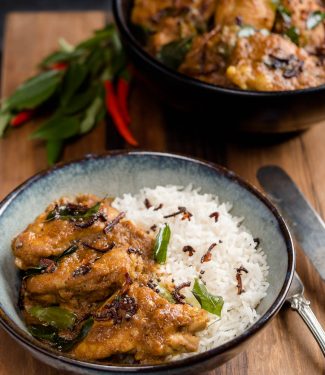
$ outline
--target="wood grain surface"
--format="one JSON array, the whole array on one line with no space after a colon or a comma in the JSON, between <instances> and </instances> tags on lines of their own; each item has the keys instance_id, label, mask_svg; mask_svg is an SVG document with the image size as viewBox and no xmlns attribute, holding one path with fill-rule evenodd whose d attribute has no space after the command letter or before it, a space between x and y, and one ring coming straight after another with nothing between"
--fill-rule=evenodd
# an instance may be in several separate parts
<instances>
[{"instance_id":1,"label":"wood grain surface","mask_svg":"<svg viewBox=\"0 0 325 375\"><path fill-rule=\"evenodd\" d=\"M268 164L278 164L288 171L319 213L324 217L325 207L325 124L319 124L307 132L296 136L277 139L256 140L251 137L237 137L231 134L221 134L220 126L227 127L226 122L217 119L199 119L188 118L165 107L158 98L148 91L139 83L134 83L130 103L132 119L132 127L143 148L158 151L176 152L199 157L225 165L252 183L257 185L256 172L260 166ZM74 43L88 36L91 31L102 26L105 21L105 14L98 12L48 13L14 13L9 15L6 22L2 76L2 96L7 96L26 78L33 74L40 59L55 48L58 38L62 36ZM271 374L280 375L316 375L325 374L325 363L320 351L313 338L296 313L284 307L278 315L259 335L246 351L223 366L210 373L210 375L267 375ZM27 178L46 167L44 145L40 142L27 140L28 135L37 124L33 123L8 133L7 137L0 141L0 199ZM0 328L0 375L59 375L58 371L43 364L34 359ZM122 148L126 146L118 137L110 124L100 125L88 136L68 145L64 155L64 161L80 157L87 153L99 153L106 149ZM305 284L307 297L311 300L312 306L321 323L325 326L325 285L301 251L297 248L297 268Z\"/></svg>"}]
</instances>

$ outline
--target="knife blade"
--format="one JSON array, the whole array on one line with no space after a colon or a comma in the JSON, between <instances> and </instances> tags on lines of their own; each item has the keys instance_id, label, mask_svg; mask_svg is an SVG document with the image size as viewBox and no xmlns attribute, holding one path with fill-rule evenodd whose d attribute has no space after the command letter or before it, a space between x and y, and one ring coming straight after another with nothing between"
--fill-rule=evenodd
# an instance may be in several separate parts
<instances>
[{"instance_id":1,"label":"knife blade","mask_svg":"<svg viewBox=\"0 0 325 375\"><path fill-rule=\"evenodd\" d=\"M262 167L257 171L257 177L261 185L275 205L277 206L283 215L292 233L301 246L305 253L310 259L324 281L325 279L325 223L314 209L309 203L297 186L287 173L280 167L271 165Z\"/></svg>"}]
</instances>

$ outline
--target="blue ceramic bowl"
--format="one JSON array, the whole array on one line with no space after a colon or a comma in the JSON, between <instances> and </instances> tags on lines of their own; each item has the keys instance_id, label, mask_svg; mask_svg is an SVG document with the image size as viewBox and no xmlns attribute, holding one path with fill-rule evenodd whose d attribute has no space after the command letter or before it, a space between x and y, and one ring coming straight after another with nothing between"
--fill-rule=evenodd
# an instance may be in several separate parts
<instances>
[{"instance_id":1,"label":"blue ceramic bowl","mask_svg":"<svg viewBox=\"0 0 325 375\"><path fill-rule=\"evenodd\" d=\"M14 338L38 359L59 369L73 371L80 374L113 374L117 373L164 374L195 374L215 368L239 353L255 334L261 330L280 309L285 300L294 272L294 251L289 232L282 218L271 203L253 187L226 169L209 163L177 155L147 152L132 152L122 151L100 156L91 156L79 161L61 165L32 177L7 196L0 205L0 323ZM125 193L137 193L143 186L153 187L166 184L185 185L191 183L205 193L217 194L221 201L233 202L233 215L245 217L245 225L255 236L260 238L267 257L270 270L268 278L270 285L267 295L256 309L261 317L257 322L236 338L214 349L182 360L155 366L117 366L79 361L50 349L32 337L27 331L17 306L19 283L19 279L11 249L11 240L41 213L50 202L62 196L83 193L92 193L102 196L116 196Z\"/></svg>"}]
</instances>

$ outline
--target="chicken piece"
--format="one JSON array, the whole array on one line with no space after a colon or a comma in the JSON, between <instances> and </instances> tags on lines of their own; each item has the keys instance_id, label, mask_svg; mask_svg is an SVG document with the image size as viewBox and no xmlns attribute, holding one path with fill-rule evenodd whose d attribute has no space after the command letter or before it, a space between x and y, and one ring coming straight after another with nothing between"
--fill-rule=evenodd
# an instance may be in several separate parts
<instances>
[{"instance_id":1,"label":"chicken piece","mask_svg":"<svg viewBox=\"0 0 325 375\"><path fill-rule=\"evenodd\" d=\"M188 16L199 23L207 21L214 14L216 6L216 0L135 0L135 3L133 7L131 19L133 23L151 31L156 31L162 18L171 16L172 17L177 17Z\"/></svg>"},{"instance_id":2,"label":"chicken piece","mask_svg":"<svg viewBox=\"0 0 325 375\"><path fill-rule=\"evenodd\" d=\"M127 220L122 220L109 232L105 236L107 243L113 243L117 246L127 246L135 249L139 249L147 259L153 259L153 254L154 240L151 235L148 234L134 225L131 221Z\"/></svg>"},{"instance_id":3,"label":"chicken piece","mask_svg":"<svg viewBox=\"0 0 325 375\"><path fill-rule=\"evenodd\" d=\"M308 51L313 52L318 48L324 46L325 42L325 34L324 23L320 22L316 27L309 29L307 25L307 20L313 12L317 11L324 12L325 10L323 6L321 6L319 2L315 0L306 0L302 1L298 0L282 0L281 4L285 10L289 15L285 20L281 17L279 17L275 27L276 31L280 33L285 33L290 27L294 27L298 30L299 40L299 45L307 49Z\"/></svg>"},{"instance_id":4,"label":"chicken piece","mask_svg":"<svg viewBox=\"0 0 325 375\"><path fill-rule=\"evenodd\" d=\"M271 0L219 0L215 16L215 24L219 26L240 24L245 25L249 25L257 29L264 29L271 30L275 20L276 10L274 5Z\"/></svg>"},{"instance_id":5,"label":"chicken piece","mask_svg":"<svg viewBox=\"0 0 325 375\"><path fill-rule=\"evenodd\" d=\"M106 298L124 285L127 277L138 279L143 270L143 258L139 254L128 252L129 247L117 247L104 254L97 260L98 254L91 250L82 249L69 256L65 257L59 264L56 270L51 273L46 273L28 278L25 285L27 295L30 300L51 304L68 303L73 306L78 306L80 300L86 300L90 303Z\"/></svg>"},{"instance_id":6,"label":"chicken piece","mask_svg":"<svg viewBox=\"0 0 325 375\"><path fill-rule=\"evenodd\" d=\"M194 25L190 20L183 18L167 17L160 22L156 32L148 38L148 50L151 54L156 55L160 50L163 46L174 41L179 40L193 36L197 33L196 29Z\"/></svg>"},{"instance_id":7,"label":"chicken piece","mask_svg":"<svg viewBox=\"0 0 325 375\"><path fill-rule=\"evenodd\" d=\"M74 221L57 219L48 221L46 219L49 213L54 210L55 206L65 206L71 202L67 198L63 198L48 207L45 212L38 216L36 220L31 224L20 234L13 240L12 246L15 257L16 266L21 269L25 269L32 266L38 266L40 259L59 255L71 245L72 241L83 239L94 233L101 233L107 224L104 221L98 220L92 225L87 228L81 228L77 227ZM118 215L118 211L112 208L109 200L103 200L99 209L106 216L108 221L113 219ZM88 195L77 197L73 204L91 207L100 200L96 197Z\"/></svg>"},{"instance_id":8,"label":"chicken piece","mask_svg":"<svg viewBox=\"0 0 325 375\"><path fill-rule=\"evenodd\" d=\"M74 222L70 220L56 219L50 221L46 221L47 215L54 209L55 204L50 205L43 214L42 214L20 234L13 241L12 246L15 257L15 262L17 267L24 270L30 267L39 265L41 258L47 258L60 255L74 243L82 241L96 246L103 247L114 242L119 245L124 245L127 243L131 246L136 246L143 249L148 255L152 248L152 239L142 231L136 229L128 220L123 220L112 228L107 235L104 232L104 228L119 215L119 212L110 205L110 200L106 199L101 201L97 197L87 195L76 198L75 204L90 207L94 206L97 202L101 202L98 212L102 213L101 220L95 220L93 224L87 227L78 227L79 222ZM128 235L120 237L118 227L126 227L129 231ZM55 203L59 206L63 206L72 203L64 198ZM123 241L127 237L128 242Z\"/></svg>"},{"instance_id":9,"label":"chicken piece","mask_svg":"<svg viewBox=\"0 0 325 375\"><path fill-rule=\"evenodd\" d=\"M160 18L166 15L171 8L173 4L173 0L135 0L134 5L132 11L131 19L133 24L137 25L150 30L155 30L157 24Z\"/></svg>"},{"instance_id":10,"label":"chicken piece","mask_svg":"<svg viewBox=\"0 0 325 375\"><path fill-rule=\"evenodd\" d=\"M216 85L225 86L229 86L233 85L225 75L229 57L230 56L238 38L237 34L239 30L239 26L233 26L226 26L221 29L217 27L209 33L195 38L193 42L190 50L187 54L184 61L180 67L179 71L194 78Z\"/></svg>"},{"instance_id":11,"label":"chicken piece","mask_svg":"<svg viewBox=\"0 0 325 375\"><path fill-rule=\"evenodd\" d=\"M133 354L137 361L147 363L161 361L168 355L186 352L193 352L197 350L199 338L194 335L195 332L202 330L206 327L208 319L207 314L204 310L185 304L172 304L147 287L134 283L125 294L109 304L107 311L107 320L97 320L84 340L72 350L72 354L78 358L86 360L104 359L113 355L126 353ZM101 312L101 319L105 319L103 314Z\"/></svg>"},{"instance_id":12,"label":"chicken piece","mask_svg":"<svg viewBox=\"0 0 325 375\"><path fill-rule=\"evenodd\" d=\"M230 65L227 70L227 77L236 85L242 89L248 90L269 91L302 89L303 88L316 86L322 84L325 79L323 68L318 64L316 59L310 56L302 49L298 47L288 39L276 34L264 35L261 33L256 33L248 38L239 38L236 46L233 52Z\"/></svg>"}]
</instances>

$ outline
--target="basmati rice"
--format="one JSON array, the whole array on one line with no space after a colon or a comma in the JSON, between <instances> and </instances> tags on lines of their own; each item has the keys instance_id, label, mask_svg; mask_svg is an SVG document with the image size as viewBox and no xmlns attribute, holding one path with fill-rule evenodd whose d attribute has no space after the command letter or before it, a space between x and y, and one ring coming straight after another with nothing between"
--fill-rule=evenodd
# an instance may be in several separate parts
<instances>
[{"instance_id":1,"label":"basmati rice","mask_svg":"<svg viewBox=\"0 0 325 375\"><path fill-rule=\"evenodd\" d=\"M265 295L269 285L267 281L268 268L266 258L261 246L257 246L253 236L243 225L244 218L233 217L230 213L233 206L229 203L220 203L218 197L210 194L201 194L199 189L193 189L191 185L185 188L177 186L158 186L154 188L144 188L136 195L126 194L122 197L114 200L113 207L121 211L126 211L127 218L143 229L155 235L164 224L168 223L171 229L171 237L168 248L167 263L160 267L162 271L175 280L176 285L189 281L193 284L195 278L201 277L210 293L224 298L224 304L221 319L209 313L209 323L207 328L197 334L200 338L199 353L220 345L239 335L255 322L259 317L255 309ZM236 269L241 266L245 267L249 273L242 272L243 293L239 295L237 291ZM185 207L193 215L190 220L182 220L182 215L167 218L163 217L177 212L180 206ZM211 261L201 263L201 259L213 243L217 243L211 252ZM184 246L192 246L195 250L193 257L183 250ZM147 198L152 206L148 209L144 203ZM219 213L217 221L211 213ZM176 359L190 355L186 354L172 358ZM150 227L157 225L155 233ZM163 208L155 210L161 203ZM189 293L192 288L187 288Z\"/></svg>"}]
</instances>

